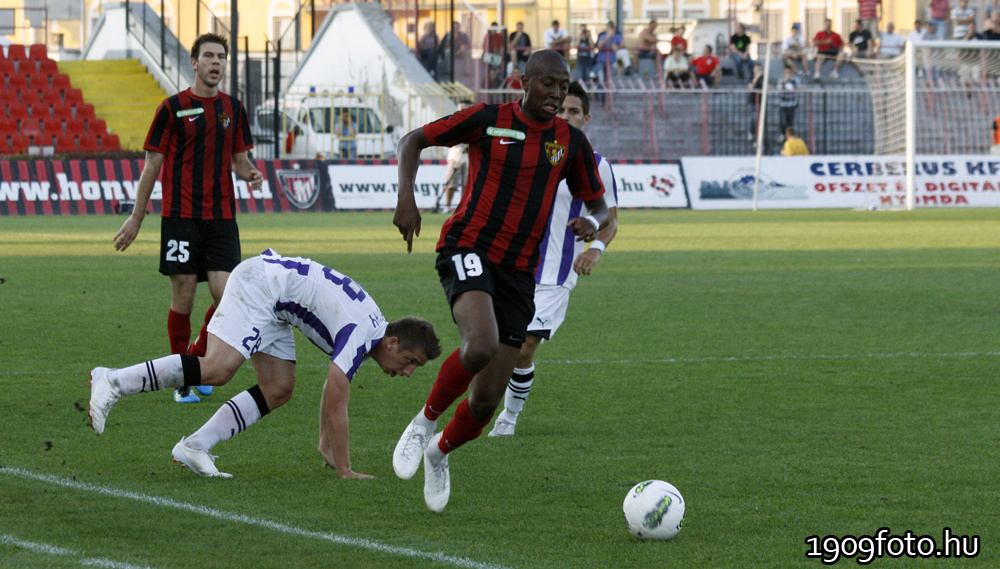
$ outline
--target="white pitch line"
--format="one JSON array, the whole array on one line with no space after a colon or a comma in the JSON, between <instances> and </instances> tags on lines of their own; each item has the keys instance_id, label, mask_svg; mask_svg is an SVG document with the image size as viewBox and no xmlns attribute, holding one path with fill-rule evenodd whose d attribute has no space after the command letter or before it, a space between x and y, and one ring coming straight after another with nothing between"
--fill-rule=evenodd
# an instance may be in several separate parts
<instances>
[{"instance_id":1,"label":"white pitch line","mask_svg":"<svg viewBox=\"0 0 1000 569\"><path fill-rule=\"evenodd\" d=\"M83 556L83 553L75 550L58 547L53 545L22 540L6 534L0 534L0 543L9 545L23 549L27 549L37 553L60 556L81 557L79 561L81 565L88 566L101 567L109 569L152 569L147 566L142 566L110 560L105 558L93 558Z\"/></svg>"},{"instance_id":2,"label":"white pitch line","mask_svg":"<svg viewBox=\"0 0 1000 569\"><path fill-rule=\"evenodd\" d=\"M242 523L291 535L317 539L362 549L414 558L425 559L444 564L473 569L512 569L502 565L478 562L466 558L388 545L365 539L342 536L334 534L312 531L248 515L229 513L224 511L170 499L80 482L49 475L36 473L17 468L1 467L0 473L44 482L64 487L147 503L162 507L185 511L235 523Z\"/></svg>"}]
</instances>

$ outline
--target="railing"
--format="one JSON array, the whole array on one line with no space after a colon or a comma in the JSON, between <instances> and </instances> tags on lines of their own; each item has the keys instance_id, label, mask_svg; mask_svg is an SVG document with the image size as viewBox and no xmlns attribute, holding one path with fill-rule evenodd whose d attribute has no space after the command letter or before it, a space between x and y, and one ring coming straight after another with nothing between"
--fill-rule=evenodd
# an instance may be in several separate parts
<instances>
[{"instance_id":1,"label":"railing","mask_svg":"<svg viewBox=\"0 0 1000 569\"><path fill-rule=\"evenodd\" d=\"M185 89L194 82L194 73L190 65L190 53L180 43L176 36L165 24L158 14L147 3L132 3L126 0L126 25L127 33L137 40L143 49L156 62L175 92Z\"/></svg>"}]
</instances>

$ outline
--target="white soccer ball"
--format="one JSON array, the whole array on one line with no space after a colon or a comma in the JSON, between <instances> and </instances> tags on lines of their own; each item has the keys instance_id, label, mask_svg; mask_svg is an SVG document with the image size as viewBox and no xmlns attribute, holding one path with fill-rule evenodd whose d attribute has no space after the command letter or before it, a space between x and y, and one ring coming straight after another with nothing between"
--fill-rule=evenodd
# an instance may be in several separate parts
<instances>
[{"instance_id":1,"label":"white soccer ball","mask_svg":"<svg viewBox=\"0 0 1000 569\"><path fill-rule=\"evenodd\" d=\"M623 511L628 529L632 534L641 539L669 540L675 536L682 528L685 511L685 502L677 488L666 482L659 480L648 480L635 485L626 495L623 505Z\"/></svg>"}]
</instances>

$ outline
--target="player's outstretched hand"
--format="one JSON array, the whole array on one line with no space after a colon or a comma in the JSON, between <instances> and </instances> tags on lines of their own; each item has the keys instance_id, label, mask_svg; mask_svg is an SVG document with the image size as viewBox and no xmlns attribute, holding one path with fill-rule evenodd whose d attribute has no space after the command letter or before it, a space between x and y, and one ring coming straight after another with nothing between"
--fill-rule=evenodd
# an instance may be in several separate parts
<instances>
[{"instance_id":1,"label":"player's outstretched hand","mask_svg":"<svg viewBox=\"0 0 1000 569\"><path fill-rule=\"evenodd\" d=\"M421 225L421 216L419 210L416 206L415 202L412 198L409 200L401 199L396 208L393 220L394 225L398 228L404 239L407 243L407 251L412 253L412 243L414 235L419 237Z\"/></svg>"},{"instance_id":2,"label":"player's outstretched hand","mask_svg":"<svg viewBox=\"0 0 1000 569\"><path fill-rule=\"evenodd\" d=\"M572 267L577 274L585 276L590 275L594 266L596 265L600 258L602 253L596 249L589 249L577 256Z\"/></svg>"},{"instance_id":3,"label":"player's outstretched hand","mask_svg":"<svg viewBox=\"0 0 1000 569\"><path fill-rule=\"evenodd\" d=\"M567 227L577 236L576 241L582 241L589 242L595 240L598 234L598 228L590 220L585 217L578 217L573 219L572 219L567 223Z\"/></svg>"},{"instance_id":4,"label":"player's outstretched hand","mask_svg":"<svg viewBox=\"0 0 1000 569\"><path fill-rule=\"evenodd\" d=\"M115 235L113 239L116 251L124 251L135 239L141 227L142 221L133 216L129 216Z\"/></svg>"}]
</instances>

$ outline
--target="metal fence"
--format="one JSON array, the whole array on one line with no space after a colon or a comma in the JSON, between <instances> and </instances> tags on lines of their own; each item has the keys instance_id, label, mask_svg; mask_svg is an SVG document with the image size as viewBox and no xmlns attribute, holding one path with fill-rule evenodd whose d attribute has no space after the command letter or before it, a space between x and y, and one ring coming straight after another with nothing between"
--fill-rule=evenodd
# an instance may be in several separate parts
<instances>
[{"instance_id":1,"label":"metal fence","mask_svg":"<svg viewBox=\"0 0 1000 569\"><path fill-rule=\"evenodd\" d=\"M685 156L733 156L754 154L756 146L755 124L760 93L744 89L648 89L614 91L596 90L591 93L591 120L585 129L597 151L610 159L670 159ZM874 149L873 115L869 91L860 89L806 89L795 92L797 103L790 113L791 124L815 154L872 154ZM778 154L783 140L782 109L773 93L769 98L765 121L764 154ZM482 91L480 101L501 102L520 99L521 91Z\"/></svg>"}]
</instances>

